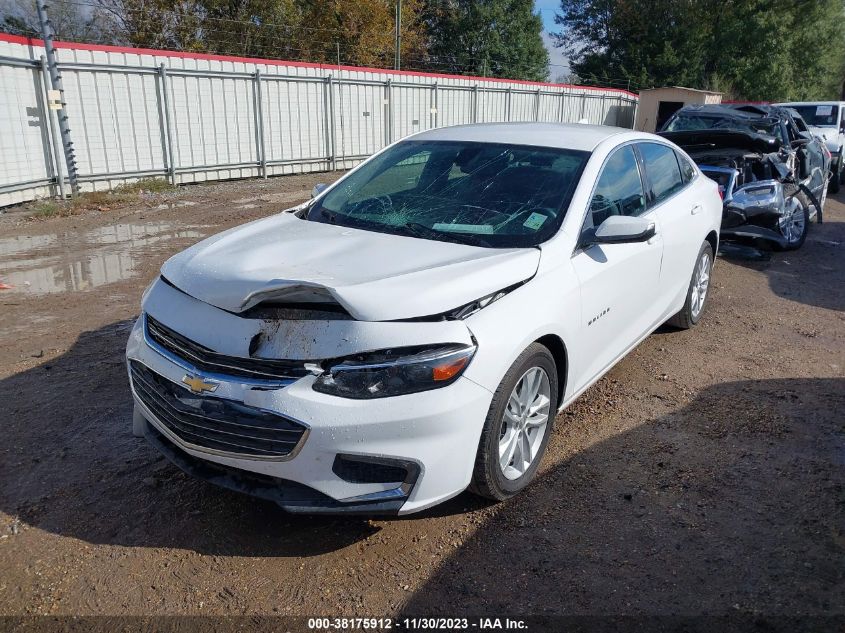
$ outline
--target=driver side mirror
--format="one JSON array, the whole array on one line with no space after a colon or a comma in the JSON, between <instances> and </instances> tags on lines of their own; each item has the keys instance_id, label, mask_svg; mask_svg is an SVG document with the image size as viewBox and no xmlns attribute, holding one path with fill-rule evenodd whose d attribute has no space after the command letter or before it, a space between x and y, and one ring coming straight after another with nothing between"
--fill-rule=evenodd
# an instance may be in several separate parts
<instances>
[{"instance_id":1,"label":"driver side mirror","mask_svg":"<svg viewBox=\"0 0 845 633\"><path fill-rule=\"evenodd\" d=\"M656 228L655 223L643 217L614 215L606 218L596 230L591 243L604 244L632 243L645 242L656 235Z\"/></svg>"},{"instance_id":2,"label":"driver side mirror","mask_svg":"<svg viewBox=\"0 0 845 633\"><path fill-rule=\"evenodd\" d=\"M326 183L317 183L313 188L311 192L311 198L313 199L320 195L328 186Z\"/></svg>"}]
</instances>

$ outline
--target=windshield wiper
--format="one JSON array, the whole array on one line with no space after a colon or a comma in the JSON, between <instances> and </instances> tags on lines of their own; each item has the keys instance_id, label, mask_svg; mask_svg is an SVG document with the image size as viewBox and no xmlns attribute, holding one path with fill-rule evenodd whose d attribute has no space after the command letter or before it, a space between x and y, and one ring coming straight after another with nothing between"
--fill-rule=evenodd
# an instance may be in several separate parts
<instances>
[{"instance_id":1,"label":"windshield wiper","mask_svg":"<svg viewBox=\"0 0 845 633\"><path fill-rule=\"evenodd\" d=\"M482 238L474 234L440 230L429 227L417 222L408 222L401 226L415 236L425 239L432 239L470 245L485 247L491 247L490 243Z\"/></svg>"}]
</instances>

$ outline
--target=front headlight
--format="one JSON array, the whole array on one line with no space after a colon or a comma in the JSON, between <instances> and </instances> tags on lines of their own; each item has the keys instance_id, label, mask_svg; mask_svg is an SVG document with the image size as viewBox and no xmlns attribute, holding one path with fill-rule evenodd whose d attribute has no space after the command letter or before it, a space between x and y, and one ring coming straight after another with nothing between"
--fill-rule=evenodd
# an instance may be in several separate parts
<instances>
[{"instance_id":1,"label":"front headlight","mask_svg":"<svg viewBox=\"0 0 845 633\"><path fill-rule=\"evenodd\" d=\"M370 399L408 394L447 386L456 380L466 369L477 347L453 344L427 348L411 347L365 353L332 361L328 369L316 379L312 387L319 392L354 399Z\"/></svg>"}]
</instances>

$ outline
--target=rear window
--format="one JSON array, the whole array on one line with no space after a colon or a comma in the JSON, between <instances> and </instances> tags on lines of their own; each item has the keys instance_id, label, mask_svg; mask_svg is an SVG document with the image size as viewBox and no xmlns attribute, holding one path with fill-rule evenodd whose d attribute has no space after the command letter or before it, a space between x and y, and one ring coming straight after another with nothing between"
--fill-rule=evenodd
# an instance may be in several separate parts
<instances>
[{"instance_id":1,"label":"rear window","mask_svg":"<svg viewBox=\"0 0 845 633\"><path fill-rule=\"evenodd\" d=\"M684 184L675 151L670 147L656 143L641 143L639 147L654 199L652 204L658 204L672 195L684 186Z\"/></svg>"},{"instance_id":2,"label":"rear window","mask_svg":"<svg viewBox=\"0 0 845 633\"><path fill-rule=\"evenodd\" d=\"M695 168L687 158L681 154L676 152L676 155L681 171L682 178L684 183L690 182L695 176Z\"/></svg>"}]
</instances>

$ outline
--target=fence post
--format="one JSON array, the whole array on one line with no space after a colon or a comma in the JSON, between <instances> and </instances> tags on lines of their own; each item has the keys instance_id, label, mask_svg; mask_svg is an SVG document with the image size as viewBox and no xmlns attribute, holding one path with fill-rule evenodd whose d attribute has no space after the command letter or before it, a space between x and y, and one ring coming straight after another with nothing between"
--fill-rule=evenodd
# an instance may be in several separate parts
<instances>
[{"instance_id":1,"label":"fence post","mask_svg":"<svg viewBox=\"0 0 845 633\"><path fill-rule=\"evenodd\" d=\"M562 91L559 93L560 99L558 110L558 121L563 123L564 119L564 106L566 101L567 93Z\"/></svg>"},{"instance_id":2,"label":"fence post","mask_svg":"<svg viewBox=\"0 0 845 633\"><path fill-rule=\"evenodd\" d=\"M473 85L473 123L478 123L478 112L479 106L478 102L479 94L478 90L479 88L478 84Z\"/></svg>"},{"instance_id":3,"label":"fence post","mask_svg":"<svg viewBox=\"0 0 845 633\"><path fill-rule=\"evenodd\" d=\"M432 92L433 105L432 109L433 119L433 127L437 128L439 124L438 121L439 114L438 93L438 86L437 82L434 82Z\"/></svg>"},{"instance_id":4,"label":"fence post","mask_svg":"<svg viewBox=\"0 0 845 633\"><path fill-rule=\"evenodd\" d=\"M263 103L261 91L261 74L260 69L256 68L254 75L254 98L255 102L254 109L254 122L256 137L257 157L259 162L261 175L265 180L267 177L266 152L263 128Z\"/></svg>"},{"instance_id":5,"label":"fence post","mask_svg":"<svg viewBox=\"0 0 845 633\"><path fill-rule=\"evenodd\" d=\"M393 141L394 133L393 126L394 128L392 101L392 92L391 87L392 79L388 78L385 83L384 109L386 109L385 126L385 131L386 141L385 145L389 145Z\"/></svg>"},{"instance_id":6,"label":"fence post","mask_svg":"<svg viewBox=\"0 0 845 633\"><path fill-rule=\"evenodd\" d=\"M585 110L587 98L587 94L586 92L582 92L581 97L581 102L580 113L577 121L581 121L584 117Z\"/></svg>"},{"instance_id":7,"label":"fence post","mask_svg":"<svg viewBox=\"0 0 845 633\"><path fill-rule=\"evenodd\" d=\"M510 86L507 88L506 99L506 121L509 122L511 121L511 109L512 93L512 89Z\"/></svg>"},{"instance_id":8,"label":"fence post","mask_svg":"<svg viewBox=\"0 0 845 633\"><path fill-rule=\"evenodd\" d=\"M324 94L324 105L326 121L327 160L330 162L332 170L336 170L336 152L335 148L336 144L335 127L334 99L333 92L333 79L331 73L326 79Z\"/></svg>"},{"instance_id":9,"label":"fence post","mask_svg":"<svg viewBox=\"0 0 845 633\"><path fill-rule=\"evenodd\" d=\"M48 124L48 135L50 139L52 149L51 160L51 164L60 194L61 198L65 199L65 194L64 179L61 167L59 140L56 132L53 112L49 107L48 91L49 89L49 72L45 56L40 56L40 65L42 84L42 100L44 104L43 112Z\"/></svg>"},{"instance_id":10,"label":"fence post","mask_svg":"<svg viewBox=\"0 0 845 633\"><path fill-rule=\"evenodd\" d=\"M59 92L61 107L57 112L69 182L74 197L79 191L75 152L71 138L62 79L58 66L53 45L53 39L54 35L52 25L48 17L45 3L41 0L37 0L36 6L42 33L42 38L49 70L52 88Z\"/></svg>"},{"instance_id":11,"label":"fence post","mask_svg":"<svg viewBox=\"0 0 845 633\"><path fill-rule=\"evenodd\" d=\"M535 98L534 111L534 120L539 122L541 92L539 87L536 92Z\"/></svg>"},{"instance_id":12,"label":"fence post","mask_svg":"<svg viewBox=\"0 0 845 633\"><path fill-rule=\"evenodd\" d=\"M158 69L160 78L162 97L162 108L164 120L166 136L166 146L167 168L172 186L176 184L176 178L173 147L173 137L167 88L167 75L164 63L161 63Z\"/></svg>"}]
</instances>

